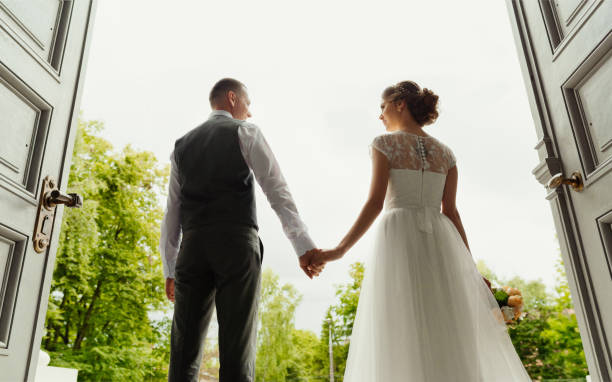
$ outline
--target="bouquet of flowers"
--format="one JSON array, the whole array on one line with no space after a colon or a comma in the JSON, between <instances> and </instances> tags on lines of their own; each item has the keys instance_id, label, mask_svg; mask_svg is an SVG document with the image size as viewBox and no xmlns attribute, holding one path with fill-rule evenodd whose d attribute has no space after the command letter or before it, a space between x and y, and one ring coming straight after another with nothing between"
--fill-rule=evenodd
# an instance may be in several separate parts
<instances>
[{"instance_id":1,"label":"bouquet of flowers","mask_svg":"<svg viewBox=\"0 0 612 382\"><path fill-rule=\"evenodd\" d=\"M493 287L491 290L500 308L505 323L508 324L517 321L521 315L521 310L523 306L523 300L521 292L518 289L507 286L501 287Z\"/></svg>"}]
</instances>

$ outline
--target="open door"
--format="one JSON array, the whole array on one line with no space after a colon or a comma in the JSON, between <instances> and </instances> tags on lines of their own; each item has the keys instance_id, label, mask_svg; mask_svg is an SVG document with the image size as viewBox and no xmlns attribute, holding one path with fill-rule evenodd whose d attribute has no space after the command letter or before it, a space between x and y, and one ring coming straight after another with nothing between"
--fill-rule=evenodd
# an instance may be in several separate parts
<instances>
[{"instance_id":1,"label":"open door","mask_svg":"<svg viewBox=\"0 0 612 382\"><path fill-rule=\"evenodd\" d=\"M612 0L506 0L533 117L539 141L535 147L539 155L540 162L533 172L538 181L546 187L548 200L551 206L590 374L593 381L612 382L612 220L612 100L610 93L612 86Z\"/></svg>"},{"instance_id":2,"label":"open door","mask_svg":"<svg viewBox=\"0 0 612 382\"><path fill-rule=\"evenodd\" d=\"M0 0L0 381L30 381L34 380L44 324L62 214L61 204L79 204L75 197L61 195L67 184L87 52L95 0Z\"/></svg>"}]
</instances>

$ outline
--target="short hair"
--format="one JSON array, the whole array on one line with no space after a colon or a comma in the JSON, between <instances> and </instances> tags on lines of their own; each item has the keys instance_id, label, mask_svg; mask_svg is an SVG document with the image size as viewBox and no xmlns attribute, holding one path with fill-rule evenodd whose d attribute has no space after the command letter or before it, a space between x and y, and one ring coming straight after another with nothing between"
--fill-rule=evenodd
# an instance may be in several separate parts
<instances>
[{"instance_id":1,"label":"short hair","mask_svg":"<svg viewBox=\"0 0 612 382\"><path fill-rule=\"evenodd\" d=\"M213 106L226 95L228 91L232 91L238 94L243 94L246 87L244 84L237 80L232 78L223 78L216 83L211 90L209 96L209 101L212 107Z\"/></svg>"}]
</instances>

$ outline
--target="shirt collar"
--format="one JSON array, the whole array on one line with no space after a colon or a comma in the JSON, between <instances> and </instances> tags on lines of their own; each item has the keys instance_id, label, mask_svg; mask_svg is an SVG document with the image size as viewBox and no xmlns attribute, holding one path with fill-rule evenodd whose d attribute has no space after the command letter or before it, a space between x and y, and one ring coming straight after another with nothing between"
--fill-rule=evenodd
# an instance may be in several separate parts
<instances>
[{"instance_id":1,"label":"shirt collar","mask_svg":"<svg viewBox=\"0 0 612 382\"><path fill-rule=\"evenodd\" d=\"M209 118L211 118L215 116L224 116L229 118L233 118L232 114L227 111L223 110L214 110L210 113Z\"/></svg>"}]
</instances>

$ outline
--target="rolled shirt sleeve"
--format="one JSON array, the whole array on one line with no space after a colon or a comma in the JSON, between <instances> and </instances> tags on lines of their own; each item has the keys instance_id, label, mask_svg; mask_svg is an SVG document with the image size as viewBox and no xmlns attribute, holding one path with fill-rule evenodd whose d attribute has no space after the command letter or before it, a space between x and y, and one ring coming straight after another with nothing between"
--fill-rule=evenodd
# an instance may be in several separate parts
<instances>
[{"instance_id":1,"label":"rolled shirt sleeve","mask_svg":"<svg viewBox=\"0 0 612 382\"><path fill-rule=\"evenodd\" d=\"M246 163L252 170L257 181L267 198L271 206L279 218L286 236L290 241L298 257L316 247L308 233L307 228L300 216L287 184L284 178L279 165L273 153L261 131L257 126L251 123L246 122L238 128L240 148Z\"/></svg>"},{"instance_id":2,"label":"rolled shirt sleeve","mask_svg":"<svg viewBox=\"0 0 612 382\"><path fill-rule=\"evenodd\" d=\"M178 169L174 160L174 151L170 157L171 167L167 201L165 213L161 224L160 247L159 246L163 268L163 273L165 278L174 278L175 266L179 250L181 238L180 211L180 186L178 180Z\"/></svg>"}]
</instances>

